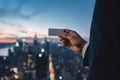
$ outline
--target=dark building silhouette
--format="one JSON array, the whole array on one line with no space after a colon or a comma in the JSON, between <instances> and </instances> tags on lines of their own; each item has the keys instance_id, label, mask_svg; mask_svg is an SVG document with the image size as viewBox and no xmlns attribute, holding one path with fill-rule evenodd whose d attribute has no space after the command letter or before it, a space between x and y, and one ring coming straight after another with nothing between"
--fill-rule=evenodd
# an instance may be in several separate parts
<instances>
[{"instance_id":1,"label":"dark building silhouette","mask_svg":"<svg viewBox=\"0 0 120 80\"><path fill-rule=\"evenodd\" d=\"M36 57L36 76L40 79L38 80L43 80L48 74L48 66L49 68L48 64L49 60L48 62L48 56L40 54L39 53Z\"/></svg>"}]
</instances>

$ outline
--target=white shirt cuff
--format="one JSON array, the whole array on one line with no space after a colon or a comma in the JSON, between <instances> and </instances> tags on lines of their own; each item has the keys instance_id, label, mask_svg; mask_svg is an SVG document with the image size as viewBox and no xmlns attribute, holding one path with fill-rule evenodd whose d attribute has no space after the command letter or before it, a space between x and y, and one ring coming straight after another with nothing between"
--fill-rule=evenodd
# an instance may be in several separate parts
<instances>
[{"instance_id":1,"label":"white shirt cuff","mask_svg":"<svg viewBox=\"0 0 120 80\"><path fill-rule=\"evenodd\" d=\"M86 43L83 48L82 50L82 54L83 58L84 58L87 48L89 44L90 43Z\"/></svg>"}]
</instances>

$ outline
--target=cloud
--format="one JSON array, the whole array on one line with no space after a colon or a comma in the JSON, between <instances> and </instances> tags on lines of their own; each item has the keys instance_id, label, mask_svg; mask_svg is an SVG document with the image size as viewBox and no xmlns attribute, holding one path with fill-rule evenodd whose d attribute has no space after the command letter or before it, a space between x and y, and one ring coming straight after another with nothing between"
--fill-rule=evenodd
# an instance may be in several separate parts
<instances>
[{"instance_id":1,"label":"cloud","mask_svg":"<svg viewBox=\"0 0 120 80\"><path fill-rule=\"evenodd\" d=\"M0 31L0 35L3 35L5 33L1 33Z\"/></svg>"},{"instance_id":2,"label":"cloud","mask_svg":"<svg viewBox=\"0 0 120 80\"><path fill-rule=\"evenodd\" d=\"M0 31L0 35L1 35L5 34L3 29L1 27Z\"/></svg>"},{"instance_id":3,"label":"cloud","mask_svg":"<svg viewBox=\"0 0 120 80\"><path fill-rule=\"evenodd\" d=\"M46 35L42 34L36 34L40 37L46 37Z\"/></svg>"},{"instance_id":4,"label":"cloud","mask_svg":"<svg viewBox=\"0 0 120 80\"><path fill-rule=\"evenodd\" d=\"M17 37L17 35L13 33L10 33L0 32L0 36L6 37L10 36L8 37Z\"/></svg>"},{"instance_id":5,"label":"cloud","mask_svg":"<svg viewBox=\"0 0 120 80\"><path fill-rule=\"evenodd\" d=\"M24 30L21 30L18 32L26 34L28 32Z\"/></svg>"},{"instance_id":6,"label":"cloud","mask_svg":"<svg viewBox=\"0 0 120 80\"><path fill-rule=\"evenodd\" d=\"M1 18L3 16L15 17L16 16L24 19L28 19L27 20L35 16L41 14L39 13L43 13L43 12L48 10L51 6L52 5L54 4L55 0L43 0L45 1L41 0L8 0L3 3L0 3L4 6L1 7L0 5L0 14Z\"/></svg>"},{"instance_id":7,"label":"cloud","mask_svg":"<svg viewBox=\"0 0 120 80\"><path fill-rule=\"evenodd\" d=\"M2 6L2 8L0 5L0 16L3 17L7 17L5 16L9 17L13 17L17 16L25 19L29 19L30 17L30 15L22 14L21 12L22 8L25 8L23 6L25 5L23 4L29 2L29 0L14 0L10 1L8 0L4 2L4 3L0 1L0 2Z\"/></svg>"},{"instance_id":8,"label":"cloud","mask_svg":"<svg viewBox=\"0 0 120 80\"><path fill-rule=\"evenodd\" d=\"M9 33L7 34L11 37L16 37L18 35L10 33Z\"/></svg>"},{"instance_id":9,"label":"cloud","mask_svg":"<svg viewBox=\"0 0 120 80\"><path fill-rule=\"evenodd\" d=\"M0 22L2 25L6 25L13 28L13 27L17 27L18 29L18 27L23 28L25 27L23 25L16 22L13 22L5 20L0 20ZM4 28L0 28L2 29ZM3 26L0 26L1 27Z\"/></svg>"},{"instance_id":10,"label":"cloud","mask_svg":"<svg viewBox=\"0 0 120 80\"><path fill-rule=\"evenodd\" d=\"M0 32L3 31L2 28L0 28Z\"/></svg>"},{"instance_id":11,"label":"cloud","mask_svg":"<svg viewBox=\"0 0 120 80\"><path fill-rule=\"evenodd\" d=\"M1 20L0 19L0 23L6 25L13 26L11 27L15 26L15 24L7 21Z\"/></svg>"}]
</instances>

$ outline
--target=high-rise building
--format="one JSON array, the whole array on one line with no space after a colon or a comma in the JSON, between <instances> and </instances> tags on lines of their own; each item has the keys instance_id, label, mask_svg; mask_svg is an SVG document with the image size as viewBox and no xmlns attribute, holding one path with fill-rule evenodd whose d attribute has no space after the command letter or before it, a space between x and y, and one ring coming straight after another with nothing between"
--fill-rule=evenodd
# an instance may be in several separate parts
<instances>
[{"instance_id":1,"label":"high-rise building","mask_svg":"<svg viewBox=\"0 0 120 80\"><path fill-rule=\"evenodd\" d=\"M38 45L38 38L36 32L33 39L34 41L33 45L35 46Z\"/></svg>"}]
</instances>

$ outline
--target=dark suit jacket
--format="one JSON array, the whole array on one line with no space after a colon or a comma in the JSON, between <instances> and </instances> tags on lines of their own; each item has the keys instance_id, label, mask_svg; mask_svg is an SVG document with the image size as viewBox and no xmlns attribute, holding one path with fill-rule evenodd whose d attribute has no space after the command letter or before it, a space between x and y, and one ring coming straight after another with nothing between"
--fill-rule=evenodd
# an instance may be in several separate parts
<instances>
[{"instance_id":1,"label":"dark suit jacket","mask_svg":"<svg viewBox=\"0 0 120 80\"><path fill-rule=\"evenodd\" d=\"M89 47L88 49L89 65L90 68L88 74L88 80L120 80L120 28L120 5L119 0L96 0L95 10L94 11L92 23L91 28Z\"/></svg>"}]
</instances>

